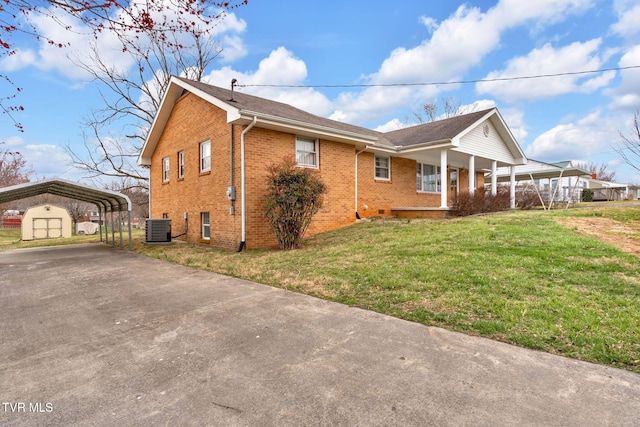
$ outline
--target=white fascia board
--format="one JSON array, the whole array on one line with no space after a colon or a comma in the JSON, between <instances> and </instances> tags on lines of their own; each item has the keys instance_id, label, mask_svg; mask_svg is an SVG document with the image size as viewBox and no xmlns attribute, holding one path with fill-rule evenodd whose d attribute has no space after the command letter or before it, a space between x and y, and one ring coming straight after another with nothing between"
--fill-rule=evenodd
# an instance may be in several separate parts
<instances>
[{"instance_id":1,"label":"white fascia board","mask_svg":"<svg viewBox=\"0 0 640 427\"><path fill-rule=\"evenodd\" d=\"M235 121L246 122L250 122L255 116L258 119L257 126L262 127L285 131L289 133L303 134L321 138L326 137L327 139L338 140L342 142L371 145L375 144L378 138L374 136L360 134L336 129L283 118L262 113L253 112L246 110L242 110Z\"/></svg>"},{"instance_id":2,"label":"white fascia board","mask_svg":"<svg viewBox=\"0 0 640 427\"><path fill-rule=\"evenodd\" d=\"M446 148L450 148L455 146L452 142L452 140L446 139L448 140L434 141L418 145L414 145L405 148L399 146L395 148L400 154L409 153L413 153L423 151L428 151L438 149Z\"/></svg>"},{"instance_id":3,"label":"white fascia board","mask_svg":"<svg viewBox=\"0 0 640 427\"><path fill-rule=\"evenodd\" d=\"M372 145L368 147L368 151L371 152L379 152L389 154L397 154L398 152L397 147L392 147L380 145Z\"/></svg>"},{"instance_id":4,"label":"white fascia board","mask_svg":"<svg viewBox=\"0 0 640 427\"><path fill-rule=\"evenodd\" d=\"M182 93L181 81L175 79L172 77L152 123L144 143L138 157L137 163L141 166L151 166L151 157L170 114L175 103Z\"/></svg>"},{"instance_id":5,"label":"white fascia board","mask_svg":"<svg viewBox=\"0 0 640 427\"><path fill-rule=\"evenodd\" d=\"M153 153L175 103L179 99L182 94L183 90L187 90L195 95L220 108L227 112L227 119L230 123L240 116L238 109L219 99L210 95L203 91L173 76L172 75L167 90L161 102L144 144L140 153L137 161L140 166L151 166L151 157Z\"/></svg>"}]
</instances>

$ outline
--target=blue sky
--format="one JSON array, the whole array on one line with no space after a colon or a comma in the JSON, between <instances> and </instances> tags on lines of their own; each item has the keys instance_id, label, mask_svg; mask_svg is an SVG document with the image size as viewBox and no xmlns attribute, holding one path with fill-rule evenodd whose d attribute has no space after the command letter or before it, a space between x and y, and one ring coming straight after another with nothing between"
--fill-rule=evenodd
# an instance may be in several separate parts
<instances>
[{"instance_id":1,"label":"blue sky","mask_svg":"<svg viewBox=\"0 0 640 427\"><path fill-rule=\"evenodd\" d=\"M620 141L619 131L629 133L633 114L640 109L640 68L550 78L459 84L387 87L381 86L362 87L349 85L378 85L405 83L456 82L640 66L640 4L635 0L542 0L530 3L519 0L470 1L466 3L405 0L396 3L368 0L335 1L249 0L249 4L232 12L214 36L224 44L223 57L206 72L208 83L228 87L232 78L238 79L242 91L288 103L323 116L379 130L389 130L408 125L407 117L423 103L452 97L468 110L497 106L528 158L544 161L575 160L608 164L617 174L617 181L640 183L640 174L622 163L612 146ZM84 148L80 120L92 109L100 107L96 86L67 57L67 53L80 54L88 45L80 35L68 35L52 22L39 22L43 33L70 39L69 51L53 48L30 39L14 39L20 54L0 58L0 72L11 77L23 90L18 101L27 109L15 116L26 127L23 133L17 132L7 118L0 115L0 140L24 154L39 177L81 179L81 174L72 168L62 147L68 144L81 152ZM106 53L111 48L114 66L128 67L109 40L101 40ZM265 87L252 85L293 85L309 87ZM328 89L322 85L343 85Z\"/></svg>"}]
</instances>

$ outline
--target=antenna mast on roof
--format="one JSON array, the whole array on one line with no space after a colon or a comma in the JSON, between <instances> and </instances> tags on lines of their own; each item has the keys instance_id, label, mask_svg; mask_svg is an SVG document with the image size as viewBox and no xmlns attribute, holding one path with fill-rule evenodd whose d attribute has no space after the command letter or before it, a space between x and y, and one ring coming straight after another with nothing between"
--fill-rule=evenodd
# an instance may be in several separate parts
<instances>
[{"instance_id":1,"label":"antenna mast on roof","mask_svg":"<svg viewBox=\"0 0 640 427\"><path fill-rule=\"evenodd\" d=\"M235 78L234 77L231 81L231 99L228 101L235 102L234 95L234 88L237 83L237 79Z\"/></svg>"}]
</instances>

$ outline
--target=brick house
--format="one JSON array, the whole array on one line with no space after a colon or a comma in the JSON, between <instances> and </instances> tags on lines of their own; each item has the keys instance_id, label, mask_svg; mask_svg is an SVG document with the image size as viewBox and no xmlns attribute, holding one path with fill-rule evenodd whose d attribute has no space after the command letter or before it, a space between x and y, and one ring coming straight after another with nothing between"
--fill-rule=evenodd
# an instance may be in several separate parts
<instances>
[{"instance_id":1,"label":"brick house","mask_svg":"<svg viewBox=\"0 0 640 427\"><path fill-rule=\"evenodd\" d=\"M285 104L173 76L138 159L139 164L150 168L150 218L172 218L173 235L184 234L186 240L228 249L277 247L277 243L263 214L264 193L266 188L267 165L280 162L285 156L295 156L300 166L317 169L328 188L322 210L315 215L309 235L353 224L358 218L393 215L409 217L445 217L452 201L458 192L484 188L484 173L500 167L525 164L527 159L496 108L384 133L320 117Z\"/></svg>"}]
</instances>

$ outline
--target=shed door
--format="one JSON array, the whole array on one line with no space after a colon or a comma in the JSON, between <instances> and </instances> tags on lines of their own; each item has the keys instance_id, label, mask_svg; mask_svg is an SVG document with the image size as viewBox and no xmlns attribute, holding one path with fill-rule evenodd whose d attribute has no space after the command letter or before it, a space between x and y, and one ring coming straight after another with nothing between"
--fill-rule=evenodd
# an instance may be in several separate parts
<instances>
[{"instance_id":1,"label":"shed door","mask_svg":"<svg viewBox=\"0 0 640 427\"><path fill-rule=\"evenodd\" d=\"M59 238L62 237L62 218L33 218L33 238L36 239Z\"/></svg>"}]
</instances>

